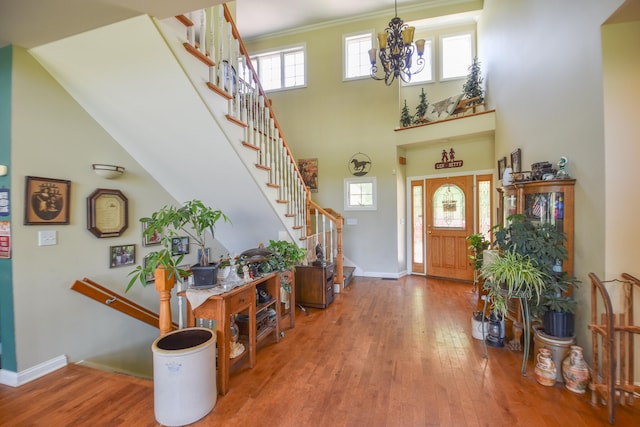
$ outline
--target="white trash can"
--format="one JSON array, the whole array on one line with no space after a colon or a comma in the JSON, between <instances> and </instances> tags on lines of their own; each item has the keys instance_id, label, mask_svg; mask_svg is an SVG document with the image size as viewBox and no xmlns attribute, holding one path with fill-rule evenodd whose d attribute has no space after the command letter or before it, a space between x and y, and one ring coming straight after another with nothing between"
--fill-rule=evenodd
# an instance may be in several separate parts
<instances>
[{"instance_id":1,"label":"white trash can","mask_svg":"<svg viewBox=\"0 0 640 427\"><path fill-rule=\"evenodd\" d=\"M181 426L192 423L206 416L214 407L217 399L216 374L216 335L215 330L204 328L186 328L169 333L156 339L152 345L153 355L154 401L154 413L157 422L165 426Z\"/></svg>"}]
</instances>

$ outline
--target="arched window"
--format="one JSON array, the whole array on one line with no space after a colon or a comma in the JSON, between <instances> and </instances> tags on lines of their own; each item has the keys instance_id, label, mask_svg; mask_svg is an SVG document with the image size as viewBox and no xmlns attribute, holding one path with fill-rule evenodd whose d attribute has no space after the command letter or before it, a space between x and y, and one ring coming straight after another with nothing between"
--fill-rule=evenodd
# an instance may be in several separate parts
<instances>
[{"instance_id":1,"label":"arched window","mask_svg":"<svg viewBox=\"0 0 640 427\"><path fill-rule=\"evenodd\" d=\"M450 184L441 185L434 193L432 210L433 222L434 227L440 228L465 229L465 210L466 206L464 193L461 188L456 185Z\"/></svg>"}]
</instances>

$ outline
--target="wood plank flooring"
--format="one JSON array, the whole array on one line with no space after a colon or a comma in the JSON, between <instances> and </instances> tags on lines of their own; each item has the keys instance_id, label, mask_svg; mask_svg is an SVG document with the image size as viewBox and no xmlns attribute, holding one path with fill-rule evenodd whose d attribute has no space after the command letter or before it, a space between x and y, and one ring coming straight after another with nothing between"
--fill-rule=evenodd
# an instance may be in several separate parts
<instances>
[{"instance_id":1,"label":"wood plank flooring","mask_svg":"<svg viewBox=\"0 0 640 427\"><path fill-rule=\"evenodd\" d=\"M527 378L520 375L521 353L491 347L489 360L484 359L482 342L471 337L470 317L476 303L471 284L414 277L387 280L356 277L327 310L308 309L309 316L298 310L295 329L286 331L284 339L278 344L269 343L259 350L255 368L241 368L231 377L229 394L219 397L214 410L194 426L448 426L608 426L605 406L592 406L589 394L576 395L558 384L554 387L542 387L533 377L533 358L529 361ZM71 365L18 388L0 386L0 426L156 426L153 411L153 385L151 381ZM636 400L635 406L617 406L617 426L640 426L640 403Z\"/></svg>"}]
</instances>

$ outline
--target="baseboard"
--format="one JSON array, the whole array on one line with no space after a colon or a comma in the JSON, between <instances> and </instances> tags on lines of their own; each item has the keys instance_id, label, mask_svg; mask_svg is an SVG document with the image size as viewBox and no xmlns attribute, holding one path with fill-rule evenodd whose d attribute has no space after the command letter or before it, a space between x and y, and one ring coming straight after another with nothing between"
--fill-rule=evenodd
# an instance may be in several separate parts
<instances>
[{"instance_id":1,"label":"baseboard","mask_svg":"<svg viewBox=\"0 0 640 427\"><path fill-rule=\"evenodd\" d=\"M10 371L0 369L0 384L6 385L14 387L18 387L50 373L67 365L68 361L66 355L62 355L17 373Z\"/></svg>"}]
</instances>

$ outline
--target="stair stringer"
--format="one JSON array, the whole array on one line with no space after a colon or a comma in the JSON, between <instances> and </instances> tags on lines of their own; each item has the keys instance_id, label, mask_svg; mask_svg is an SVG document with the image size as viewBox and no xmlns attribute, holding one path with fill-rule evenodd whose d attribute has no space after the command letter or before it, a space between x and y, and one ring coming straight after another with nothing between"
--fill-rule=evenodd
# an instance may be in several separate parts
<instances>
[{"instance_id":1,"label":"stair stringer","mask_svg":"<svg viewBox=\"0 0 640 427\"><path fill-rule=\"evenodd\" d=\"M232 137L227 125L217 121L178 61L151 17L143 15L34 48L29 51L72 97L178 202L195 198L222 210L233 221L231 226L221 226L216 229L216 238L231 252L239 252L276 238L285 226L280 214L267 199L269 192L255 183L260 180L252 174L234 148L239 136Z\"/></svg>"},{"instance_id":2,"label":"stair stringer","mask_svg":"<svg viewBox=\"0 0 640 427\"><path fill-rule=\"evenodd\" d=\"M176 18L154 19L159 31L165 39L168 45L204 103L211 113L212 117L225 135L226 139L242 161L258 186L264 193L273 210L278 214L283 226L293 241L297 241L300 233L294 230L294 219L287 217L287 204L278 202L278 190L267 185L269 181L269 171L256 167L259 162L259 151L245 147L242 143L247 140L247 128L239 125L227 118L231 101L210 89L207 85L209 81L209 67L185 49L184 45L187 41L183 26Z\"/></svg>"}]
</instances>

